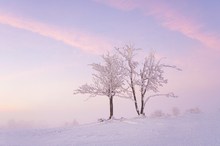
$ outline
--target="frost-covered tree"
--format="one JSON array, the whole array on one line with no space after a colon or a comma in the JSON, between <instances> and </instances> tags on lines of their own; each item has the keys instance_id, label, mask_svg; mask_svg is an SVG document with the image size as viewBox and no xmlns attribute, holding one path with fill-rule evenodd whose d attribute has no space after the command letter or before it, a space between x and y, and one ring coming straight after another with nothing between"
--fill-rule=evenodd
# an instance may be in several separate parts
<instances>
[{"instance_id":1,"label":"frost-covered tree","mask_svg":"<svg viewBox=\"0 0 220 146\"><path fill-rule=\"evenodd\" d=\"M131 45L127 45L124 47L115 49L117 50L117 51L121 56L123 61L128 63L127 64L127 65L123 67L127 70L127 77L128 81L127 82L130 88L130 91L128 91L129 96L131 91L131 95L132 94L137 114L145 115L144 111L146 103L152 98L158 96L177 97L171 92L172 93L163 94L159 94L159 87L161 87L165 84L167 84L167 80L164 76L164 69L167 68L171 68L179 70L181 70L175 66L167 65L162 63L162 59L158 60L156 60L154 52L152 52L146 57L142 67L141 67L137 65L141 64L134 60L135 51L139 50L135 48ZM137 101L137 95L135 87L137 87L140 91L139 93L141 102L140 109L139 111ZM146 96L147 91L149 93L153 93L153 94ZM140 71L137 70L140 69Z\"/></svg>"},{"instance_id":2,"label":"frost-covered tree","mask_svg":"<svg viewBox=\"0 0 220 146\"><path fill-rule=\"evenodd\" d=\"M137 97L136 93L135 86L137 82L137 78L136 80L137 74L136 69L138 65L138 62L136 61L134 61L135 51L139 50L137 49L136 49L132 46L126 45L126 46L120 49L121 48L116 48L117 52L123 57L123 60L125 63L123 67L127 73L126 74L127 76L126 81L128 85L131 90L127 90L128 95L133 97L134 102L135 106L135 109L138 115L140 114L139 107L138 109Z\"/></svg>"},{"instance_id":3,"label":"frost-covered tree","mask_svg":"<svg viewBox=\"0 0 220 146\"><path fill-rule=\"evenodd\" d=\"M101 64L95 63L91 64L92 68L95 72L93 75L93 84L87 85L89 84L85 84L81 86L76 90L75 89L75 94L90 94L91 97L98 96L106 96L109 98L110 114L109 118L110 120L113 116L113 100L114 96L121 95L124 91L123 84L124 86L124 82L125 72L123 67L122 69L123 63L123 61L119 59L117 55L113 55L107 54L108 55L103 55L102 58L104 62Z\"/></svg>"},{"instance_id":4,"label":"frost-covered tree","mask_svg":"<svg viewBox=\"0 0 220 146\"><path fill-rule=\"evenodd\" d=\"M158 61L156 60L154 52L151 52L148 57L146 57L142 68L140 71L140 78L138 82L139 87L140 85L141 91L141 107L140 114L144 115L144 109L146 104L149 100L150 98L158 96L175 97L174 93L160 94L158 94L159 90L159 87L161 87L166 84L168 80L164 77L164 69L167 68L171 68L179 70L181 70L175 66L168 65L161 63L162 59L158 60ZM146 96L146 92L150 92L151 91L157 94Z\"/></svg>"}]
</instances>

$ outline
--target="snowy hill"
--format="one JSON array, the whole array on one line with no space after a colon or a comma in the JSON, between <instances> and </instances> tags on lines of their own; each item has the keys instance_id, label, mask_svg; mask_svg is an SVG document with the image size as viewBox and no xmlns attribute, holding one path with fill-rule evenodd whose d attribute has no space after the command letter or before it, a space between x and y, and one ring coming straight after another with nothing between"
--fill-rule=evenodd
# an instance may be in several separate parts
<instances>
[{"instance_id":1,"label":"snowy hill","mask_svg":"<svg viewBox=\"0 0 220 146\"><path fill-rule=\"evenodd\" d=\"M219 123L220 119L220 115L218 111L218 114L213 114L209 115L205 114L188 114L183 116L170 118L139 118L126 120L117 120L105 122L82 125L70 128L39 129L28 129L24 130L18 129L14 130L4 129L0 129L0 146L73 146L78 145L82 146L89 145L110 145L108 146L116 145L147 146L145 145L154 146L216 146L220 145L220 127Z\"/></svg>"}]
</instances>

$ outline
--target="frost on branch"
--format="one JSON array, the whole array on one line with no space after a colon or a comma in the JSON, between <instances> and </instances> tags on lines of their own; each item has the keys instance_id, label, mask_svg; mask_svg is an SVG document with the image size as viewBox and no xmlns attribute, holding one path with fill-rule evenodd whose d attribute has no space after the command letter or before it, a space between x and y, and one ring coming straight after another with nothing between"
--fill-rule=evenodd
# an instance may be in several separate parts
<instances>
[{"instance_id":1,"label":"frost on branch","mask_svg":"<svg viewBox=\"0 0 220 146\"><path fill-rule=\"evenodd\" d=\"M138 84L141 88L141 114L144 114L144 109L147 102L151 97L162 96L172 97L176 97L173 92L166 94L158 94L152 95L147 97L145 96L146 92L152 91L155 93L159 92L159 87L163 87L164 84L167 84L168 79L164 78L164 68L172 68L180 71L180 69L175 66L168 65L161 63L162 59L161 59L158 61L157 62L154 53L155 52L151 52L147 58L146 56L143 67L140 71L140 79L138 82Z\"/></svg>"},{"instance_id":2,"label":"frost on branch","mask_svg":"<svg viewBox=\"0 0 220 146\"><path fill-rule=\"evenodd\" d=\"M131 45L126 45L125 47L121 48L116 48L116 51L121 55L122 59L125 63L123 67L125 69L126 73L126 79L125 77L126 82L128 85L128 89L130 88L131 90L127 90L127 94L132 100L132 96L134 102L136 111L139 116L140 112L138 106L136 92L135 87L137 80L136 78L138 75L136 71L137 65L138 67L138 62L136 61L134 61L135 53L135 51L140 50L135 48Z\"/></svg>"},{"instance_id":3,"label":"frost on branch","mask_svg":"<svg viewBox=\"0 0 220 146\"><path fill-rule=\"evenodd\" d=\"M159 87L162 87L165 83L166 85L168 80L164 78L164 68L171 68L179 70L181 70L175 66L172 66L161 63L162 58L158 61L156 61L155 57L154 52L151 52L147 58L146 56L143 67L140 71L140 79L138 82L142 89L142 94L145 94L146 90L147 91L159 92Z\"/></svg>"},{"instance_id":4,"label":"frost on branch","mask_svg":"<svg viewBox=\"0 0 220 146\"><path fill-rule=\"evenodd\" d=\"M151 52L145 59L142 66L138 66L142 64L134 60L135 53L140 49L133 48L135 47L131 45L127 45L124 47L120 48L116 48L116 50L120 55L122 59L126 63L124 67L127 72L126 76L126 80L128 85L130 89L127 93L133 97L136 111L138 115L140 114L144 115L144 109L147 102L150 98L158 96L176 97L173 93L163 94L158 94L159 90L159 87L161 87L167 84L167 80L164 76L164 69L166 68L170 68L175 69L180 71L182 69L180 69L175 66L167 65L162 63L162 59L158 60L159 61L156 60L154 52ZM137 100L137 93L136 88L138 88L140 92L138 95L140 95L141 105L140 109L139 111ZM150 93L156 93L153 95L146 96L146 93ZM140 71L137 70L139 69Z\"/></svg>"},{"instance_id":5,"label":"frost on branch","mask_svg":"<svg viewBox=\"0 0 220 146\"><path fill-rule=\"evenodd\" d=\"M75 94L88 94L92 97L99 95L102 96L106 96L109 98L110 106L110 115L109 119L111 119L113 116L113 97L116 95L121 95L125 90L123 87L124 84L125 72L124 68L122 68L123 64L123 61L119 59L117 55L112 55L108 54L102 56L103 62L103 64L94 63L90 65L95 72L93 75L93 84L87 85L89 84L85 84L81 86L76 90L75 89Z\"/></svg>"}]
</instances>

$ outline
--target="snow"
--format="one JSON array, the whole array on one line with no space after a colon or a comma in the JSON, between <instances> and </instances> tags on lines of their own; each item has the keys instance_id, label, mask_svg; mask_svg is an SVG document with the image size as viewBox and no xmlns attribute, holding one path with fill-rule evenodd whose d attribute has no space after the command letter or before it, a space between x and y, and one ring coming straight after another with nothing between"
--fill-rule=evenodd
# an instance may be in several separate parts
<instances>
[{"instance_id":1,"label":"snow","mask_svg":"<svg viewBox=\"0 0 220 146\"><path fill-rule=\"evenodd\" d=\"M152 118L137 118L129 119L113 120L102 122L92 123L83 125L79 125L74 127L62 128L40 129L12 129L0 128L0 146L73 146L78 145L82 146L101 145L107 145L111 146L124 145L128 146L130 145L147 146L145 145L154 146L197 146L205 146L210 145L215 146L220 145L220 127L219 123L220 119L220 112L213 114L206 114L202 113L198 114L187 114L182 116L174 117Z\"/></svg>"}]
</instances>

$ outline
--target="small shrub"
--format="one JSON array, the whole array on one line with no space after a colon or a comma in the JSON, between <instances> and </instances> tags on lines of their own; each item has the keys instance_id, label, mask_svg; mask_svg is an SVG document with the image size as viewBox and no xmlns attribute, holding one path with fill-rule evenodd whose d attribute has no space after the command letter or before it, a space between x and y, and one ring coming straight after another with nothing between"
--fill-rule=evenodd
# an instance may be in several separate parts
<instances>
[{"instance_id":1,"label":"small shrub","mask_svg":"<svg viewBox=\"0 0 220 146\"><path fill-rule=\"evenodd\" d=\"M157 110L153 112L150 116L152 118L156 118L165 117L166 114L161 111L163 110Z\"/></svg>"},{"instance_id":2,"label":"small shrub","mask_svg":"<svg viewBox=\"0 0 220 146\"><path fill-rule=\"evenodd\" d=\"M186 111L188 113L194 114L198 114L202 112L201 111L198 107L194 108L191 108Z\"/></svg>"},{"instance_id":3,"label":"small shrub","mask_svg":"<svg viewBox=\"0 0 220 146\"><path fill-rule=\"evenodd\" d=\"M173 116L179 116L180 115L180 111L178 107L174 107L173 106L172 111Z\"/></svg>"}]
</instances>

